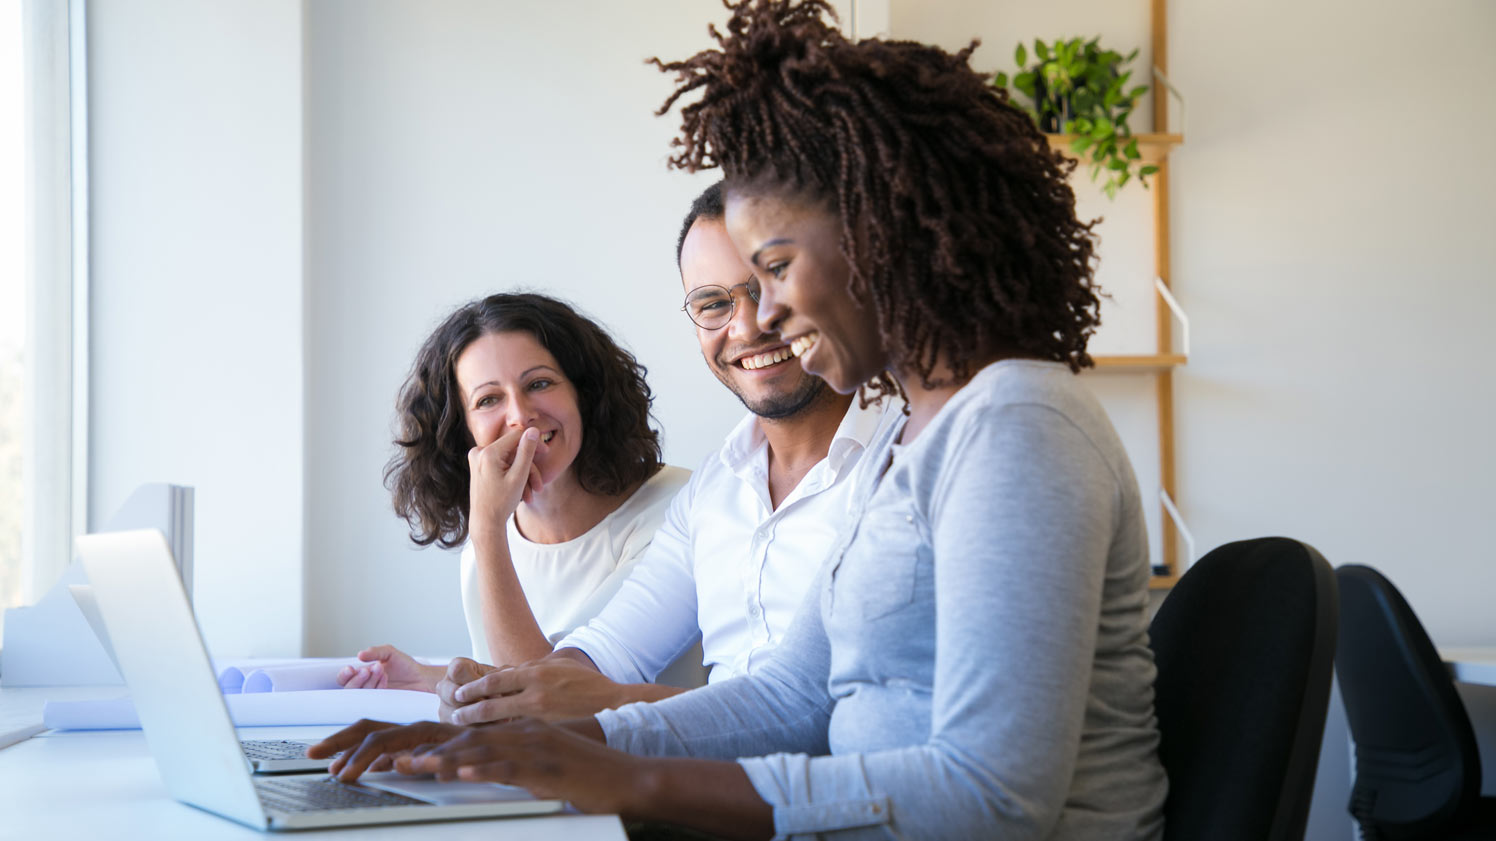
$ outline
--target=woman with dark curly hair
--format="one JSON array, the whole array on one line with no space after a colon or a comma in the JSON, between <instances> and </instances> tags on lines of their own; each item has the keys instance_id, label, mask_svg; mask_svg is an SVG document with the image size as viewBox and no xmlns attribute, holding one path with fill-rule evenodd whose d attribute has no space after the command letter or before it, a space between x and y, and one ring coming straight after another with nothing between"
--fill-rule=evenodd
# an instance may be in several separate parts
<instances>
[{"instance_id":1,"label":"woman with dark curly hair","mask_svg":"<svg viewBox=\"0 0 1496 841\"><path fill-rule=\"evenodd\" d=\"M429 741L445 743L397 762L401 770L516 784L579 806L739 838L799 837L1071 839L1158 839L1168 782L1158 759L1147 623L1148 553L1138 486L1120 441L1094 398L1077 381L1098 310L1090 226L1076 219L1067 165L1024 114L968 66L968 55L909 42L849 41L825 21L822 0L746 0L736 4L718 47L661 67L680 76L667 108L690 91L673 165L689 170L720 166L726 176L728 234L757 277L758 320L837 391L902 392L909 413L859 461L850 520L784 640L760 671L655 703L631 705L559 726L528 722L469 731L431 723L393 729L363 724L323 742L317 753L363 744L333 766L347 780L376 757Z\"/></svg>"},{"instance_id":2,"label":"woman with dark curly hair","mask_svg":"<svg viewBox=\"0 0 1496 841\"><path fill-rule=\"evenodd\" d=\"M540 294L495 294L454 311L424 343L397 401L400 449L384 471L396 512L409 523L411 539L418 545L464 546L460 561L463 603L476 660L483 663L518 664L550 653L553 642L594 615L613 594L649 542L690 471L662 465L658 432L649 425L651 396L643 367L600 327L560 301ZM445 667L423 666L392 646L375 646L358 654L370 666L344 669L338 679L346 686L433 689Z\"/></svg>"}]
</instances>

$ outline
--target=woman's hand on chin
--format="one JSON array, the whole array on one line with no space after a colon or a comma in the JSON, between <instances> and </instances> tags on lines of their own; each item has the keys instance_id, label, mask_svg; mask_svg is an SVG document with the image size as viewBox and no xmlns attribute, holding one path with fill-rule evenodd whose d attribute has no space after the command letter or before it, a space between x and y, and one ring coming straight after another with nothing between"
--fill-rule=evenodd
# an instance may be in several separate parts
<instances>
[{"instance_id":1,"label":"woman's hand on chin","mask_svg":"<svg viewBox=\"0 0 1496 841\"><path fill-rule=\"evenodd\" d=\"M514 512L522 499L527 500L544 485L534 460L539 438L539 432L532 428L512 430L485 447L472 447L468 455L470 474L470 532L476 542L485 542L492 538L502 536L505 523Z\"/></svg>"}]
</instances>

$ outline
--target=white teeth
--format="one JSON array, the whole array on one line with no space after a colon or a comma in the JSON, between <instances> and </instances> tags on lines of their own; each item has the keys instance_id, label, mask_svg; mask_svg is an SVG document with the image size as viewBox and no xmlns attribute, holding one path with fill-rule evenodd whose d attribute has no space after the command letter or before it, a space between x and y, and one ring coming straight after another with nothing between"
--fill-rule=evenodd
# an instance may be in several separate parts
<instances>
[{"instance_id":1,"label":"white teeth","mask_svg":"<svg viewBox=\"0 0 1496 841\"><path fill-rule=\"evenodd\" d=\"M741 359L739 363L744 369L755 370L767 367L790 359L799 357L811 348L819 339L819 332L811 332L795 339L787 348L783 347L766 353Z\"/></svg>"},{"instance_id":2,"label":"white teeth","mask_svg":"<svg viewBox=\"0 0 1496 841\"><path fill-rule=\"evenodd\" d=\"M542 443L549 443L553 439L556 434L554 430L550 432L545 434L541 438Z\"/></svg>"},{"instance_id":3,"label":"white teeth","mask_svg":"<svg viewBox=\"0 0 1496 841\"><path fill-rule=\"evenodd\" d=\"M774 351L742 359L739 364L744 368L750 370L759 369L788 360L794 355L788 348L781 348Z\"/></svg>"},{"instance_id":4,"label":"white teeth","mask_svg":"<svg viewBox=\"0 0 1496 841\"><path fill-rule=\"evenodd\" d=\"M807 350L815 344L819 337L818 332L812 332L796 339L791 343L790 348L791 353L797 358L804 354Z\"/></svg>"}]
</instances>

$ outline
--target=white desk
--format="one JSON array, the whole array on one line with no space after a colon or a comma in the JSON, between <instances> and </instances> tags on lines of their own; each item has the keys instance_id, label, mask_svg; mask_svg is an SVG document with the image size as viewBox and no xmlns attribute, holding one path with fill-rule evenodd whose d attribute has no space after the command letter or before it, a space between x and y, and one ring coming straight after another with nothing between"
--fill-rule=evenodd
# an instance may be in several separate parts
<instances>
[{"instance_id":1,"label":"white desk","mask_svg":"<svg viewBox=\"0 0 1496 841\"><path fill-rule=\"evenodd\" d=\"M47 731L0 751L0 839L78 838L219 839L265 839L268 835L173 800L164 787L140 730L123 731ZM559 815L540 817L413 824L296 833L278 836L294 839L317 837L349 839L469 839L487 841L534 839L541 841L625 841L623 829L617 816ZM47 698L111 697L125 692L123 686L100 689L0 689L0 720L15 721L38 712ZM289 728L240 728L243 738L318 738L337 729L326 727L293 727Z\"/></svg>"},{"instance_id":2,"label":"white desk","mask_svg":"<svg viewBox=\"0 0 1496 841\"><path fill-rule=\"evenodd\" d=\"M1496 647L1472 647L1468 648L1441 648L1438 652L1448 667L1453 678L1458 682L1496 686Z\"/></svg>"}]
</instances>

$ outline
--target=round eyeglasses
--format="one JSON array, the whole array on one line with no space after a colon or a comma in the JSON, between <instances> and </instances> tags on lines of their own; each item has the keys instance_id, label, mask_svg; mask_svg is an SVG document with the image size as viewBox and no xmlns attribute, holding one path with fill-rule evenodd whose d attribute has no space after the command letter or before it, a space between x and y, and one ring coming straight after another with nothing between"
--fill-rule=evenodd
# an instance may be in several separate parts
<instances>
[{"instance_id":1,"label":"round eyeglasses","mask_svg":"<svg viewBox=\"0 0 1496 841\"><path fill-rule=\"evenodd\" d=\"M695 324L704 329L711 330L719 329L729 323L735 312L737 298L733 293L739 289L743 289L747 297L756 304L760 299L760 286L757 277L751 277L746 281L729 288L716 285L697 286L686 298L682 309Z\"/></svg>"}]
</instances>

